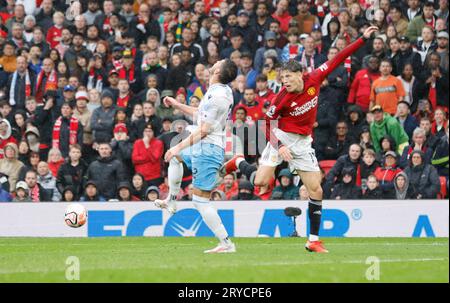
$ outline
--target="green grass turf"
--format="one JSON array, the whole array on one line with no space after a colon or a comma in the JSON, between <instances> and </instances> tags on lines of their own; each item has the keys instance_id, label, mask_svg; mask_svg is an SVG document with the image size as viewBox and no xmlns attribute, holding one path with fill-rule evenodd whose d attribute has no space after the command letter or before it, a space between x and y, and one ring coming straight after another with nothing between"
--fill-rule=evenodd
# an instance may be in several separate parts
<instances>
[{"instance_id":1,"label":"green grass turf","mask_svg":"<svg viewBox=\"0 0 450 303\"><path fill-rule=\"evenodd\" d=\"M323 239L330 254L312 254L303 249L305 238L234 238L238 250L236 254L206 255L202 251L217 245L214 238L171 238L126 237L122 238L0 238L0 282L68 282L65 277L67 256L77 256L80 261L80 282L373 282L366 279L365 274L369 265L365 264L367 257L376 255L380 260L380 282L449 282L449 238L333 238Z\"/></svg>"}]
</instances>

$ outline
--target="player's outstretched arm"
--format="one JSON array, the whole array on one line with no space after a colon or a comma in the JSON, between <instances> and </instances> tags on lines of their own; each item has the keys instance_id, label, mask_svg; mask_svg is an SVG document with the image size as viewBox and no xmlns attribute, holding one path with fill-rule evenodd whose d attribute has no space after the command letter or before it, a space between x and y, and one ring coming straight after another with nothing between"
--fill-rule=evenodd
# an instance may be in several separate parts
<instances>
[{"instance_id":1,"label":"player's outstretched arm","mask_svg":"<svg viewBox=\"0 0 450 303\"><path fill-rule=\"evenodd\" d=\"M370 26L364 31L363 35L345 48L340 52L332 59L326 62L317 68L313 73L320 77L320 82L322 82L324 78L328 76L331 72L343 63L345 59L351 55L362 46L363 46L365 42L369 39L372 34L378 30L378 27L374 26Z\"/></svg>"},{"instance_id":2,"label":"player's outstretched arm","mask_svg":"<svg viewBox=\"0 0 450 303\"><path fill-rule=\"evenodd\" d=\"M165 97L163 101L166 106L168 107L172 107L176 109L180 110L185 114L190 116L194 116L197 113L198 109L198 108L183 104L179 102L175 99L171 97Z\"/></svg>"}]
</instances>

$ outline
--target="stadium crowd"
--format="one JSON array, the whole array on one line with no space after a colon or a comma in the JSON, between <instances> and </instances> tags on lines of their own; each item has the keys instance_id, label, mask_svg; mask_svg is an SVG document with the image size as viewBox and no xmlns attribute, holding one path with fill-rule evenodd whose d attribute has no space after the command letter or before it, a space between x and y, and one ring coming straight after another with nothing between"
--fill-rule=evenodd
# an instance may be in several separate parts
<instances>
[{"instance_id":1,"label":"stadium crowd","mask_svg":"<svg viewBox=\"0 0 450 303\"><path fill-rule=\"evenodd\" d=\"M194 119L164 104L163 98L169 95L186 104L197 107L208 87L209 69L218 60L229 58L239 66L239 75L232 83L234 105L227 130L227 156L242 152L248 162L257 164L266 140L260 123L271 101L282 86L279 72L281 64L290 60L299 60L309 72L332 58L371 25L379 27L378 33L326 79L322 84L313 136L316 155L322 168L325 199L442 199L448 191L449 136L448 121L449 95L449 67L448 0L425 1L415 0L277 0L136 0L75 1L57 0L0 1L0 201L150 201L167 196L167 165L163 158L171 143L186 137ZM226 175L211 196L213 200L308 199L307 191L284 165L279 168L269 190L263 194L240 174ZM185 169L180 200L192 199L191 172Z\"/></svg>"}]
</instances>

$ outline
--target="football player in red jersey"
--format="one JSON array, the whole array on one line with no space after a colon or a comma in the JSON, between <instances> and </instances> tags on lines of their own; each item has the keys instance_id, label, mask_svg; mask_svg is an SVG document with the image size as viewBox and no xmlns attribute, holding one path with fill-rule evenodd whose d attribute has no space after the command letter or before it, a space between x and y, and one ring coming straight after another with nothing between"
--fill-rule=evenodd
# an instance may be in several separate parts
<instances>
[{"instance_id":1,"label":"football player in red jersey","mask_svg":"<svg viewBox=\"0 0 450 303\"><path fill-rule=\"evenodd\" d=\"M325 78L349 56L364 44L378 28L372 25L365 30L364 34L338 54L333 59L326 62L310 73L304 72L302 65L295 61L289 61L281 68L281 79L284 86L273 100L266 114L266 135L268 143L262 154L258 169L254 166L247 163L242 155L237 155L221 167L221 174L226 174L238 169L255 185L265 187L273 176L276 168L283 160L289 163L290 170L298 174L310 195L308 214L310 222L310 235L305 247L308 251L322 253L328 252L319 239L319 232L321 220L322 202L321 173L314 150L311 146L312 140L311 135L316 118L318 99L321 85Z\"/></svg>"}]
</instances>

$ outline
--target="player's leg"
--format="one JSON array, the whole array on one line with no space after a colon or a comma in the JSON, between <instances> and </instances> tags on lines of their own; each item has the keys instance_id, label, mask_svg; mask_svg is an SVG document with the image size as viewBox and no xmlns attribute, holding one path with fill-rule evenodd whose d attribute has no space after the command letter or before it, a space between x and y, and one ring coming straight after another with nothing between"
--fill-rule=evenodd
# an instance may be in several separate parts
<instances>
[{"instance_id":1,"label":"player's leg","mask_svg":"<svg viewBox=\"0 0 450 303\"><path fill-rule=\"evenodd\" d=\"M204 221L209 228L220 241L219 245L213 249L205 251L205 253L228 253L235 252L235 246L228 237L228 234L216 209L211 205L210 200L211 192L217 185L218 170L223 160L224 152L220 147L210 144L202 144L202 153L193 155L192 160L193 182L194 188L193 201L194 205L201 215Z\"/></svg>"},{"instance_id":2,"label":"player's leg","mask_svg":"<svg viewBox=\"0 0 450 303\"><path fill-rule=\"evenodd\" d=\"M239 169L240 172L245 175L250 182L254 185L262 188L262 192L261 190L260 193L264 193L264 189L268 189L267 188L270 182L274 175L275 170L278 165L281 164L282 160L278 154L277 150L273 148L269 142L265 148L261 156L259 166L258 168L254 165L248 163L242 155L235 155L232 159L228 161L221 167L219 172L222 177Z\"/></svg>"},{"instance_id":3,"label":"player's leg","mask_svg":"<svg viewBox=\"0 0 450 303\"><path fill-rule=\"evenodd\" d=\"M323 253L329 252L324 247L322 242L319 239L319 232L321 223L322 207L322 201L323 193L321 185L321 175L319 166L316 158L314 149L311 146L312 137L299 137L298 141L292 146L291 151L293 159L290 163L289 162L291 170L296 170L307 190L310 196L308 207L308 213L310 228L310 235L305 247L309 251Z\"/></svg>"},{"instance_id":4,"label":"player's leg","mask_svg":"<svg viewBox=\"0 0 450 303\"><path fill-rule=\"evenodd\" d=\"M172 158L169 163L168 171L169 193L168 197L164 200L160 199L155 200L155 205L160 208L165 208L169 213L173 214L177 211L176 198L181 188L182 179L184 171L183 166L183 161L189 169L192 165L191 160L192 154L190 148L187 148L182 151L180 155Z\"/></svg>"}]
</instances>

